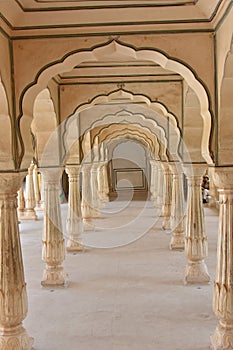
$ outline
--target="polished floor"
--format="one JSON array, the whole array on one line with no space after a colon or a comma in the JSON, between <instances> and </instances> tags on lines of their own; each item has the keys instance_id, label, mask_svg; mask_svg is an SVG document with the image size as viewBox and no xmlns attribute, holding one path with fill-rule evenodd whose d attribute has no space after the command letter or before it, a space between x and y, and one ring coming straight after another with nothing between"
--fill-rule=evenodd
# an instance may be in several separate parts
<instances>
[{"instance_id":1,"label":"polished floor","mask_svg":"<svg viewBox=\"0 0 233 350\"><path fill-rule=\"evenodd\" d=\"M207 350L210 346L210 336L214 331L217 321L212 309L213 282L215 270L218 212L205 207L205 221L209 244L209 256L206 260L211 276L211 283L207 285L183 286L183 275L186 262L183 252L169 250L170 233L161 229L162 218L159 217L159 212L153 207L151 202L135 201L116 201L108 203L100 218L95 219L96 231L84 233L83 239L87 247L84 253L67 254L64 266L69 278L69 287L62 289L43 289L40 285L43 269L41 258L41 236L43 228L43 219L40 213L38 222L21 222L20 228L29 302L29 312L24 324L30 336L34 337L34 350L40 350L196 350ZM64 228L67 209L67 204L62 204L62 213Z\"/></svg>"}]
</instances>

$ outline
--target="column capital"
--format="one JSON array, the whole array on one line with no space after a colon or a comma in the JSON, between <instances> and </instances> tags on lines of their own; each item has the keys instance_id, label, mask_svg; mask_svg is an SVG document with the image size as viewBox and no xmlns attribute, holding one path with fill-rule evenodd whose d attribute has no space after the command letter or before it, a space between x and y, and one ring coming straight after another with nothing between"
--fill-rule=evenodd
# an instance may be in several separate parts
<instances>
[{"instance_id":1,"label":"column capital","mask_svg":"<svg viewBox=\"0 0 233 350\"><path fill-rule=\"evenodd\" d=\"M198 177L203 177L205 173L207 168L207 164L202 164L204 163L199 164L194 163L190 164L184 164L182 165L184 172L187 177L187 178Z\"/></svg>"},{"instance_id":2,"label":"column capital","mask_svg":"<svg viewBox=\"0 0 233 350\"><path fill-rule=\"evenodd\" d=\"M226 190L232 190L233 192L233 167L216 167L214 173L214 182L217 187L219 191Z\"/></svg>"},{"instance_id":3,"label":"column capital","mask_svg":"<svg viewBox=\"0 0 233 350\"><path fill-rule=\"evenodd\" d=\"M0 173L0 193L8 194L15 193L20 189L22 182L24 178L27 174L27 172L20 172L12 173L14 172L10 172L8 173Z\"/></svg>"},{"instance_id":4,"label":"column capital","mask_svg":"<svg viewBox=\"0 0 233 350\"><path fill-rule=\"evenodd\" d=\"M65 167L65 171L68 175L69 176L78 176L81 170L81 165L79 164L75 165L71 165L67 164Z\"/></svg>"},{"instance_id":5,"label":"column capital","mask_svg":"<svg viewBox=\"0 0 233 350\"><path fill-rule=\"evenodd\" d=\"M165 175L165 173L171 174L170 173L170 171L169 162L161 162L162 169Z\"/></svg>"},{"instance_id":6,"label":"column capital","mask_svg":"<svg viewBox=\"0 0 233 350\"><path fill-rule=\"evenodd\" d=\"M42 174L43 174L44 182L57 183L60 179L62 175L63 169L64 171L64 167L53 167L43 168L43 167L39 169Z\"/></svg>"},{"instance_id":7,"label":"column capital","mask_svg":"<svg viewBox=\"0 0 233 350\"><path fill-rule=\"evenodd\" d=\"M184 171L183 170L182 164L179 162L169 162L168 164L169 168L173 175L176 175L183 174Z\"/></svg>"}]
</instances>

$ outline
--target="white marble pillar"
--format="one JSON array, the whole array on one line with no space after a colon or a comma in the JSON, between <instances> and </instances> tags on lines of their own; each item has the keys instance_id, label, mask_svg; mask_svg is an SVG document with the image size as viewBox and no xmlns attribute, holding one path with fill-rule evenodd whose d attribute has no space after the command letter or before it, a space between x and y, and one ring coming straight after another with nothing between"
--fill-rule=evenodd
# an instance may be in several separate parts
<instances>
[{"instance_id":1,"label":"white marble pillar","mask_svg":"<svg viewBox=\"0 0 233 350\"><path fill-rule=\"evenodd\" d=\"M68 237L68 239L66 247L67 251L71 252L78 251L83 251L84 249L82 242L81 236L82 236L83 227L81 211L80 188L79 183L80 169L80 165L67 165L65 170L68 175L69 181L69 187L68 208L68 212L67 217L66 226Z\"/></svg>"},{"instance_id":2,"label":"white marble pillar","mask_svg":"<svg viewBox=\"0 0 233 350\"><path fill-rule=\"evenodd\" d=\"M94 230L94 225L92 217L92 201L91 180L91 170L92 164L88 163L83 163L81 168L82 174L82 196L81 207L83 222L83 230L86 231L90 231Z\"/></svg>"},{"instance_id":3,"label":"white marble pillar","mask_svg":"<svg viewBox=\"0 0 233 350\"><path fill-rule=\"evenodd\" d=\"M108 202L109 200L109 188L108 175L107 166L108 162L106 160L103 164L102 170L103 182L103 189L104 193L103 197L105 202Z\"/></svg>"},{"instance_id":4,"label":"white marble pillar","mask_svg":"<svg viewBox=\"0 0 233 350\"><path fill-rule=\"evenodd\" d=\"M171 213L171 223L172 235L170 243L170 249L176 250L184 249L184 243L185 221L185 204L184 200L183 177L183 169L179 163L169 163L170 170L172 174L172 190Z\"/></svg>"},{"instance_id":5,"label":"white marble pillar","mask_svg":"<svg viewBox=\"0 0 233 350\"><path fill-rule=\"evenodd\" d=\"M213 306L215 313L219 319L219 323L214 333L211 338L212 348L214 350L233 350L233 167L225 168L218 167L215 172L214 179L219 192L219 203L220 207L219 218L218 243L217 252L217 257L216 274L214 286L214 291Z\"/></svg>"},{"instance_id":6,"label":"white marble pillar","mask_svg":"<svg viewBox=\"0 0 233 350\"><path fill-rule=\"evenodd\" d=\"M97 176L98 190L98 194L101 207L105 206L104 205L103 203L107 201L107 198L105 190L105 186L104 181L105 181L104 176L104 171L105 163L103 162L99 162L99 166L97 168Z\"/></svg>"},{"instance_id":7,"label":"white marble pillar","mask_svg":"<svg viewBox=\"0 0 233 350\"><path fill-rule=\"evenodd\" d=\"M163 216L164 198L164 174L161 163L160 161L158 164L158 185L157 202L157 207L160 208L161 208L160 216Z\"/></svg>"},{"instance_id":8,"label":"white marble pillar","mask_svg":"<svg viewBox=\"0 0 233 350\"><path fill-rule=\"evenodd\" d=\"M23 185L22 185L19 190L18 193L17 201L18 207L17 209L19 221L20 220L24 219L25 206L25 202L24 191Z\"/></svg>"},{"instance_id":9,"label":"white marble pillar","mask_svg":"<svg viewBox=\"0 0 233 350\"><path fill-rule=\"evenodd\" d=\"M207 267L204 260L208 254L208 247L204 224L204 215L203 211L201 187L202 180L206 167L199 164L193 164L189 166L185 166L184 169L188 182L188 197L187 206L188 206L187 217L185 243L185 254L188 259L188 263L186 268L184 281L186 284L191 283L208 283L210 279Z\"/></svg>"},{"instance_id":10,"label":"white marble pillar","mask_svg":"<svg viewBox=\"0 0 233 350\"><path fill-rule=\"evenodd\" d=\"M25 210L23 219L26 220L37 220L37 216L35 210L36 203L35 198L34 186L33 179L33 173L34 165L32 162L30 166L28 169L28 174L26 177L26 186L25 201L26 205L25 206Z\"/></svg>"},{"instance_id":11,"label":"white marble pillar","mask_svg":"<svg viewBox=\"0 0 233 350\"><path fill-rule=\"evenodd\" d=\"M41 171L43 176L44 186L44 228L42 242L42 259L46 265L43 276L42 283L41 281L42 286L54 287L57 286L65 286L67 276L63 268L62 263L65 257L64 250L64 240L62 230L61 216L60 199L60 184L62 169L57 167L55 168L42 168Z\"/></svg>"},{"instance_id":12,"label":"white marble pillar","mask_svg":"<svg viewBox=\"0 0 233 350\"><path fill-rule=\"evenodd\" d=\"M93 163L91 169L91 182L92 200L92 217L96 218L100 216L99 210L101 206L100 204L100 200L98 192L98 184L97 175L97 171L99 164L100 163Z\"/></svg>"},{"instance_id":13,"label":"white marble pillar","mask_svg":"<svg viewBox=\"0 0 233 350\"><path fill-rule=\"evenodd\" d=\"M18 225L17 208L17 192L22 184L23 176L18 173L2 173L0 176L0 277L0 329L0 350L28 350L32 349L33 339L29 337L26 331L22 326L22 322L26 317L28 310L27 296L22 257L20 241Z\"/></svg>"},{"instance_id":14,"label":"white marble pillar","mask_svg":"<svg viewBox=\"0 0 233 350\"><path fill-rule=\"evenodd\" d=\"M150 196L151 201L155 201L156 200L155 191L155 166L154 162L155 162L154 160L150 160L150 167L151 171L150 178L150 190L151 198Z\"/></svg>"},{"instance_id":15,"label":"white marble pillar","mask_svg":"<svg viewBox=\"0 0 233 350\"><path fill-rule=\"evenodd\" d=\"M43 208L41 200L41 195L39 186L38 175L38 168L36 164L34 165L33 174L33 182L34 186L35 200L36 205L35 210L39 211L43 211Z\"/></svg>"},{"instance_id":16,"label":"white marble pillar","mask_svg":"<svg viewBox=\"0 0 233 350\"><path fill-rule=\"evenodd\" d=\"M162 165L164 176L164 195L163 214L164 219L162 224L162 228L165 230L170 230L171 226L171 221L170 223L171 217L171 208L172 190L171 171L170 172L169 164L165 162L163 162Z\"/></svg>"}]
</instances>

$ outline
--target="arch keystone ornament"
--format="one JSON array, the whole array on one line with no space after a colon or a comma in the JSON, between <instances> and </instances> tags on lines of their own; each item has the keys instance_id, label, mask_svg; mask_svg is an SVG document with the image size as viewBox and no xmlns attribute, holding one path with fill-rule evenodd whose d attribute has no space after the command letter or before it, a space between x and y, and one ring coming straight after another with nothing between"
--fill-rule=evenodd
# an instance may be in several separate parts
<instances>
[{"instance_id":1,"label":"arch keystone ornament","mask_svg":"<svg viewBox=\"0 0 233 350\"><path fill-rule=\"evenodd\" d=\"M213 308L215 313L219 319L219 323L214 334L211 336L212 350L233 350L233 167L220 167L215 169L214 180L219 192L219 204L220 208L219 215L219 225L218 238L217 257L216 274L214 288Z\"/></svg>"},{"instance_id":2,"label":"arch keystone ornament","mask_svg":"<svg viewBox=\"0 0 233 350\"><path fill-rule=\"evenodd\" d=\"M25 329L23 328L22 323L26 316L28 311L26 287L24 276L23 264L19 234L17 211L17 193L22 183L25 174L15 173L5 173L0 175L0 277L0 350L30 350L34 339L29 337Z\"/></svg>"}]
</instances>

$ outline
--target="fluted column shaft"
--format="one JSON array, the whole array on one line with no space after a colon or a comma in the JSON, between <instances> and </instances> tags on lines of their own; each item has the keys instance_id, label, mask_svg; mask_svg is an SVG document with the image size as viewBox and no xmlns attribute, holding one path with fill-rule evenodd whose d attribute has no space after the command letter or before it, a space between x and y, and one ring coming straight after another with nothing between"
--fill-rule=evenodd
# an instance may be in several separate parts
<instances>
[{"instance_id":1,"label":"fluted column shaft","mask_svg":"<svg viewBox=\"0 0 233 350\"><path fill-rule=\"evenodd\" d=\"M19 219L23 219L24 217L25 205L24 190L23 185L22 185L19 190L18 192L18 196L17 200L18 206L17 210L18 212L18 217Z\"/></svg>"},{"instance_id":2,"label":"fluted column shaft","mask_svg":"<svg viewBox=\"0 0 233 350\"><path fill-rule=\"evenodd\" d=\"M42 242L42 259L46 265L43 277L41 284L44 286L64 286L66 282L66 275L62 266L62 263L65 257L64 254L64 240L62 230L61 216L60 199L60 190L61 168L49 168L47 169L41 169L44 183L44 228Z\"/></svg>"},{"instance_id":3,"label":"fluted column shaft","mask_svg":"<svg viewBox=\"0 0 233 350\"><path fill-rule=\"evenodd\" d=\"M106 185L105 180L106 182L105 175L105 164L104 162L100 162L98 167L97 170L97 174L98 190L99 198L101 202L105 202L108 201L108 195L107 197L108 189L106 192Z\"/></svg>"},{"instance_id":4,"label":"fluted column shaft","mask_svg":"<svg viewBox=\"0 0 233 350\"><path fill-rule=\"evenodd\" d=\"M217 251L217 257L216 274L214 286L213 308L215 313L219 319L219 323L212 337L211 336L212 348L215 350L233 350L233 168L217 168L214 176L215 178L215 183L218 188L219 194L219 203L220 207L219 218L218 244Z\"/></svg>"},{"instance_id":5,"label":"fluted column shaft","mask_svg":"<svg viewBox=\"0 0 233 350\"><path fill-rule=\"evenodd\" d=\"M99 217L100 213L99 215L100 201L98 191L98 184L97 175L97 171L99 164L100 163L93 163L91 169L91 182L92 200L92 216L95 217Z\"/></svg>"},{"instance_id":6,"label":"fluted column shaft","mask_svg":"<svg viewBox=\"0 0 233 350\"><path fill-rule=\"evenodd\" d=\"M37 165L34 165L33 172L33 178L34 190L35 196L36 210L43 210L41 203L41 195L39 186L38 175L38 169Z\"/></svg>"},{"instance_id":7,"label":"fluted column shaft","mask_svg":"<svg viewBox=\"0 0 233 350\"><path fill-rule=\"evenodd\" d=\"M162 227L164 230L170 230L171 226L171 221L170 223L171 217L171 205L172 191L171 172L168 163L162 163L162 166L164 174L164 197L163 214L164 218L163 222Z\"/></svg>"},{"instance_id":8,"label":"fluted column shaft","mask_svg":"<svg viewBox=\"0 0 233 350\"><path fill-rule=\"evenodd\" d=\"M188 180L188 200L187 204L188 208L187 215L186 231L185 244L185 253L188 260L188 264L186 268L185 275L185 283L207 283L210 281L210 277L208 273L207 267L204 261L208 254L208 249L207 238L205 233L204 222L204 215L203 211L201 187L202 179L206 168L196 164L189 167L185 168L185 172Z\"/></svg>"},{"instance_id":9,"label":"fluted column shaft","mask_svg":"<svg viewBox=\"0 0 233 350\"><path fill-rule=\"evenodd\" d=\"M28 169L28 174L26 177L26 184L25 203L25 212L24 219L27 220L36 220L37 218L37 216L35 210L36 203L35 198L34 186L33 179L33 174L34 164L31 164L29 168Z\"/></svg>"},{"instance_id":10,"label":"fluted column shaft","mask_svg":"<svg viewBox=\"0 0 233 350\"><path fill-rule=\"evenodd\" d=\"M0 350L31 350L33 341L27 334L21 323L26 317L28 310L27 296L22 257L18 226L17 207L17 192L21 185L23 178L21 174L0 174L0 277L0 338Z\"/></svg>"},{"instance_id":11,"label":"fluted column shaft","mask_svg":"<svg viewBox=\"0 0 233 350\"><path fill-rule=\"evenodd\" d=\"M176 163L170 163L169 165L172 175L172 191L171 214L171 221L172 235L170 243L170 249L184 249L184 242L185 220L185 206L184 199L183 180L182 175L184 174L180 165Z\"/></svg>"},{"instance_id":12,"label":"fluted column shaft","mask_svg":"<svg viewBox=\"0 0 233 350\"><path fill-rule=\"evenodd\" d=\"M79 185L80 165L67 165L65 170L68 175L69 181L69 187L68 208L68 212L67 217L66 226L68 237L67 245L66 247L67 251L82 251L83 247L81 241L81 237L83 229L81 210L80 190Z\"/></svg>"},{"instance_id":13,"label":"fluted column shaft","mask_svg":"<svg viewBox=\"0 0 233 350\"><path fill-rule=\"evenodd\" d=\"M81 168L82 174L82 196L81 207L83 222L83 227L84 231L93 230L94 228L94 224L92 218L93 217L92 212L92 202L91 181L91 170L92 164L87 164L83 163Z\"/></svg>"},{"instance_id":14,"label":"fluted column shaft","mask_svg":"<svg viewBox=\"0 0 233 350\"><path fill-rule=\"evenodd\" d=\"M150 189L151 199L153 202L156 198L154 194L155 190L155 170L154 161L152 160L150 160L151 171L150 178Z\"/></svg>"},{"instance_id":15,"label":"fluted column shaft","mask_svg":"<svg viewBox=\"0 0 233 350\"><path fill-rule=\"evenodd\" d=\"M104 201L108 202L109 200L109 186L108 177L107 166L108 162L104 162L104 164L102 168L103 179L103 183L104 197Z\"/></svg>"},{"instance_id":16,"label":"fluted column shaft","mask_svg":"<svg viewBox=\"0 0 233 350\"><path fill-rule=\"evenodd\" d=\"M160 216L163 216L164 198L164 189L165 185L164 180L164 173L162 168L161 161L158 168L158 187L157 202L157 206L162 209L161 210Z\"/></svg>"}]
</instances>

